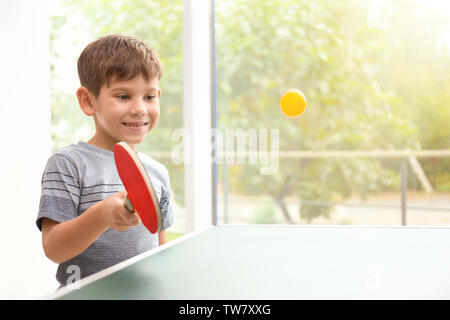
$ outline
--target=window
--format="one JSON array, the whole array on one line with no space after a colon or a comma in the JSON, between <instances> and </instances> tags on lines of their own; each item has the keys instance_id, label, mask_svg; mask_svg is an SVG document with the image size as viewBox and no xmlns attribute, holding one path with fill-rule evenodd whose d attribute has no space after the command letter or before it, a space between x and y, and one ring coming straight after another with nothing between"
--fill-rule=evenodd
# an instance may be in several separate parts
<instances>
[{"instance_id":1,"label":"window","mask_svg":"<svg viewBox=\"0 0 450 320\"><path fill-rule=\"evenodd\" d=\"M216 98L217 134L222 142L229 139L230 145L222 143L226 155L217 163L217 203L219 223L283 223L413 225L450 226L450 125L450 5L445 1L399 1L343 0L297 1L215 0ZM291 87L303 91L308 101L307 109L300 118L289 118L280 111L280 96ZM275 169L266 174L262 173L263 168ZM278 155L269 156L278 149Z\"/></svg>"}]
</instances>

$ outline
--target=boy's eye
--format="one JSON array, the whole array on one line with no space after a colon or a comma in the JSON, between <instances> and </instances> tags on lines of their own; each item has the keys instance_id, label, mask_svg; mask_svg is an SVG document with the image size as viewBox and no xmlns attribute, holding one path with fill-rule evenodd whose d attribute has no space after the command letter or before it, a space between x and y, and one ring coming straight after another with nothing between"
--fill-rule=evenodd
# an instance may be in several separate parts
<instances>
[{"instance_id":1,"label":"boy's eye","mask_svg":"<svg viewBox=\"0 0 450 320\"><path fill-rule=\"evenodd\" d=\"M147 96L146 97L147 100L152 100L156 99L156 97L152 95L149 95Z\"/></svg>"},{"instance_id":2,"label":"boy's eye","mask_svg":"<svg viewBox=\"0 0 450 320\"><path fill-rule=\"evenodd\" d=\"M122 100L126 100L129 99L129 96L124 94L120 94L122 95L117 95L117 99L118 98Z\"/></svg>"}]
</instances>

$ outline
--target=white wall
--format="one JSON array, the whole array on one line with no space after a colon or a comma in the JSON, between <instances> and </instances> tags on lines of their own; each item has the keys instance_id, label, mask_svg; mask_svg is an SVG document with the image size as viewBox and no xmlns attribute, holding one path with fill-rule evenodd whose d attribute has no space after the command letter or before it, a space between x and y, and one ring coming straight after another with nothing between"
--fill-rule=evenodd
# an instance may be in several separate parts
<instances>
[{"instance_id":1,"label":"white wall","mask_svg":"<svg viewBox=\"0 0 450 320\"><path fill-rule=\"evenodd\" d=\"M0 249L0 299L35 299L53 291L57 286L55 278L56 264L49 261L43 253L41 242L41 234L35 225L35 221L39 204L41 175L51 151L50 130L49 51L49 24L46 1L12 0L1 0L0 5L0 114L1 118L0 135L2 143L0 161L0 201L2 205L1 214Z\"/></svg>"}]
</instances>

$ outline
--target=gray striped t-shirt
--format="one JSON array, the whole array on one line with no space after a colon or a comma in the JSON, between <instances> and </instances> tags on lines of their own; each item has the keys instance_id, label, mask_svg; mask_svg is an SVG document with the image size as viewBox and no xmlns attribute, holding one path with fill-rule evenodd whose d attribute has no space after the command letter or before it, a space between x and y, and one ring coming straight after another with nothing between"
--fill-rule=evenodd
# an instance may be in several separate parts
<instances>
[{"instance_id":1,"label":"gray striped t-shirt","mask_svg":"<svg viewBox=\"0 0 450 320\"><path fill-rule=\"evenodd\" d=\"M44 216L59 223L68 221L79 216L95 203L104 199L111 195L124 189L116 168L112 152L80 141L67 147L61 149L49 158L42 177L42 189L39 210L36 222L37 226L41 231L41 220ZM73 274L75 270L80 273L81 278L88 276L158 246L158 235L150 233L142 223L137 226L122 232L111 228L106 231L98 238L81 254L59 265L57 271L56 278L61 285L65 285L74 280ZM138 155L142 161L149 175L160 203L162 218L162 229L166 229L173 224L173 215L170 202L170 182L168 172L164 165L139 152Z\"/></svg>"}]
</instances>

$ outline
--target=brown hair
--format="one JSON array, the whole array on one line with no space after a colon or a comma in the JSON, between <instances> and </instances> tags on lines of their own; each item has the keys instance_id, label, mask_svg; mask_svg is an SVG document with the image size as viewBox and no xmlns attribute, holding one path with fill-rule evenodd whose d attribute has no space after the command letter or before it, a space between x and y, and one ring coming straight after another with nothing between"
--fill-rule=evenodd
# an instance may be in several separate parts
<instances>
[{"instance_id":1,"label":"brown hair","mask_svg":"<svg viewBox=\"0 0 450 320\"><path fill-rule=\"evenodd\" d=\"M78 72L81 85L85 87L98 98L101 87L106 84L108 87L110 81L114 77L119 80L131 79L141 74L147 80L157 77L158 81L162 76L162 66L157 54L146 44L142 41L134 37L119 35L109 35L91 42L82 52L78 60Z\"/></svg>"}]
</instances>

